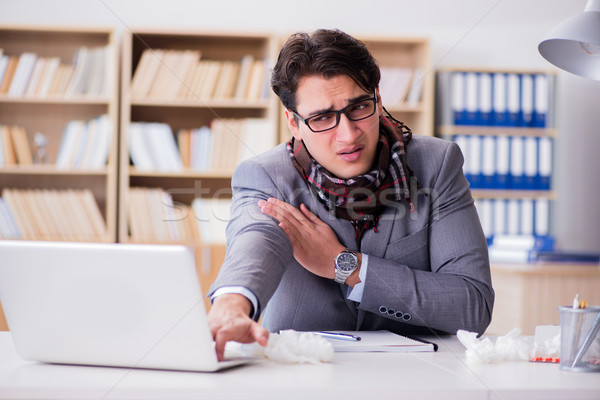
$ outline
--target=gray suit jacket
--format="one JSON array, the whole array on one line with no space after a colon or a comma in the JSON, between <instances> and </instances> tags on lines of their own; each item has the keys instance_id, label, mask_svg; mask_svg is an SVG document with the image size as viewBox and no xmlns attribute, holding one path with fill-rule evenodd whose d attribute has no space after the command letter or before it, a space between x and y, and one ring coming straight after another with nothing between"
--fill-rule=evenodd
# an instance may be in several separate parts
<instances>
[{"instance_id":1,"label":"gray suit jacket","mask_svg":"<svg viewBox=\"0 0 600 400\"><path fill-rule=\"evenodd\" d=\"M482 333L490 323L494 297L491 281L486 243L466 180L462 172L463 157L457 145L440 139L415 135L407 146L407 163L418 180L420 189L413 192L412 199L414 210L404 201L388 207L380 217L377 232L370 230L365 233L361 243L361 252L368 255L368 266L362 301L358 304L346 298L348 287L310 273L294 260L289 239L273 219L262 214L257 204L258 200L276 197L297 207L302 203L333 228L341 244L356 250L354 229L349 221L335 218L321 205L293 165L284 144L241 164L232 177L233 199L231 219L227 228L227 254L218 277L211 287L210 293L222 286L244 286L255 294L263 311L262 323L270 332L284 329L307 330L371 330L384 329L405 334L455 333L459 329Z\"/></svg>"}]
</instances>

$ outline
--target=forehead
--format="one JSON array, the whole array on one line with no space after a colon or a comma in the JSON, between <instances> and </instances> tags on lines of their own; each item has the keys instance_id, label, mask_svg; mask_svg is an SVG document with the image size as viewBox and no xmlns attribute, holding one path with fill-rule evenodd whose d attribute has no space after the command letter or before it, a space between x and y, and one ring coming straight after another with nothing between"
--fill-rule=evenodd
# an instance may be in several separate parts
<instances>
[{"instance_id":1,"label":"forehead","mask_svg":"<svg viewBox=\"0 0 600 400\"><path fill-rule=\"evenodd\" d=\"M299 113L310 113L343 108L358 97L369 94L361 88L349 77L345 75L339 75L331 78L325 78L321 76L308 76L300 79L296 93L297 108Z\"/></svg>"}]
</instances>

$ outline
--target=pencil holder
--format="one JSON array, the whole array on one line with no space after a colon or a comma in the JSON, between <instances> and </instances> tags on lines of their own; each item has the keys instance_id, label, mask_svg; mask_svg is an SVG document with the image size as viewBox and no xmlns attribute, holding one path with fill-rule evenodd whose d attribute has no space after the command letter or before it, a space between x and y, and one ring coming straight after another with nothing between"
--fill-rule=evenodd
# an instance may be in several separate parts
<instances>
[{"instance_id":1,"label":"pencil holder","mask_svg":"<svg viewBox=\"0 0 600 400\"><path fill-rule=\"evenodd\" d=\"M600 307L575 308L569 307L559 307L560 314L561 334L561 346L560 369L573 372L600 372Z\"/></svg>"}]
</instances>

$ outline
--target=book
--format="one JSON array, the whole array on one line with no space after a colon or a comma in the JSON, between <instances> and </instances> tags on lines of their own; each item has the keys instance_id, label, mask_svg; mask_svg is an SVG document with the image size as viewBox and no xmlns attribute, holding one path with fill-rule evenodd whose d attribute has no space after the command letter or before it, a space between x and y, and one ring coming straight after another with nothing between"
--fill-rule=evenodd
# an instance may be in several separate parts
<instances>
[{"instance_id":1,"label":"book","mask_svg":"<svg viewBox=\"0 0 600 400\"><path fill-rule=\"evenodd\" d=\"M331 333L338 333L355 336L360 338L360 340L343 340L328 338L332 345L335 352L433 352L437 351L437 344L426 341L406 336L383 330L377 331L331 331Z\"/></svg>"},{"instance_id":2,"label":"book","mask_svg":"<svg viewBox=\"0 0 600 400\"><path fill-rule=\"evenodd\" d=\"M5 70L2 82L0 84L0 94L8 94L14 76L16 71L19 60L19 56L10 56L7 66Z\"/></svg>"},{"instance_id":3,"label":"book","mask_svg":"<svg viewBox=\"0 0 600 400\"><path fill-rule=\"evenodd\" d=\"M161 59L163 55L163 50L157 49L145 49L136 68L131 83L131 97L135 99L138 98L144 98L148 93L152 85L155 76L161 64Z\"/></svg>"},{"instance_id":4,"label":"book","mask_svg":"<svg viewBox=\"0 0 600 400\"><path fill-rule=\"evenodd\" d=\"M35 63L35 65L28 83L25 89L24 96L33 96L37 94L36 91L42 76L45 67L48 60L48 58L44 57L38 57Z\"/></svg>"},{"instance_id":5,"label":"book","mask_svg":"<svg viewBox=\"0 0 600 400\"><path fill-rule=\"evenodd\" d=\"M11 166L16 164L17 160L11 133L11 128L7 125L0 125L0 138L3 155L3 166Z\"/></svg>"},{"instance_id":6,"label":"book","mask_svg":"<svg viewBox=\"0 0 600 400\"><path fill-rule=\"evenodd\" d=\"M249 54L242 56L240 63L239 72L235 88L233 97L237 100L243 100L246 95L251 73L253 62L254 64L254 57Z\"/></svg>"},{"instance_id":7,"label":"book","mask_svg":"<svg viewBox=\"0 0 600 400\"><path fill-rule=\"evenodd\" d=\"M491 262L512 263L527 263L537 260L536 253L543 252L553 251L555 246L555 239L551 236L535 236L531 234L517 234L515 235L494 235L490 240L490 244L488 248L489 257Z\"/></svg>"},{"instance_id":8,"label":"book","mask_svg":"<svg viewBox=\"0 0 600 400\"><path fill-rule=\"evenodd\" d=\"M33 162L32 154L28 138L26 134L25 129L21 126L14 125L14 126L9 127L12 142L14 149L15 157L18 164L23 165L31 165Z\"/></svg>"},{"instance_id":9,"label":"book","mask_svg":"<svg viewBox=\"0 0 600 400\"><path fill-rule=\"evenodd\" d=\"M246 100L251 100L255 101L264 97L261 92L265 79L265 74L267 70L266 65L264 60L255 60L252 66L249 77L249 81L246 90L245 96Z\"/></svg>"},{"instance_id":10,"label":"book","mask_svg":"<svg viewBox=\"0 0 600 400\"><path fill-rule=\"evenodd\" d=\"M26 87L28 83L36 61L37 57L36 53L26 52L21 54L16 68L14 74L11 84L8 90L8 94L12 96L22 96L25 92Z\"/></svg>"},{"instance_id":11,"label":"book","mask_svg":"<svg viewBox=\"0 0 600 400\"><path fill-rule=\"evenodd\" d=\"M51 86L57 73L60 66L60 58L56 57L50 57L46 62L43 70L42 70L39 83L35 90L35 96L45 97L49 95Z\"/></svg>"}]
</instances>

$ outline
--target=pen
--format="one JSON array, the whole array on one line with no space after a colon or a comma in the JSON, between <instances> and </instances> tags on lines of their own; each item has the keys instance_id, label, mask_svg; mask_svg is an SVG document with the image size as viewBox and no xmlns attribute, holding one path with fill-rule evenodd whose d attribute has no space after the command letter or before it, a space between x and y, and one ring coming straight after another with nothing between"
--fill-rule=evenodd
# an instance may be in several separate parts
<instances>
[{"instance_id":1,"label":"pen","mask_svg":"<svg viewBox=\"0 0 600 400\"><path fill-rule=\"evenodd\" d=\"M361 337L356 335L340 333L328 332L312 332L315 334L328 338L340 340L355 341L360 341Z\"/></svg>"}]
</instances>

